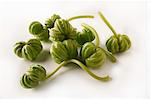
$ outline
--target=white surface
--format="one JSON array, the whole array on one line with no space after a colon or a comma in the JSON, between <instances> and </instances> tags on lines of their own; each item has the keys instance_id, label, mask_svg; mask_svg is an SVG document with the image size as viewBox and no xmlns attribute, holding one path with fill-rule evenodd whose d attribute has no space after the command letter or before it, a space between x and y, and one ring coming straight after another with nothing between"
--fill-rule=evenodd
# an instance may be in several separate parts
<instances>
[{"instance_id":1,"label":"white surface","mask_svg":"<svg viewBox=\"0 0 150 99\"><path fill-rule=\"evenodd\" d=\"M0 13L1 11L0 20L0 67L0 97L30 97L67 97L106 97L143 97L143 99L146 95L146 89L148 82L146 85L146 78L148 74L146 69L148 64L146 60L149 57L146 57L148 50L146 51L148 43L146 42L148 37L148 33L146 29L147 24L146 23L147 20L146 15L146 3L144 2L84 2L79 1L77 2L66 1L60 2L53 2L40 3L32 2L21 3L17 2L5 3L4 2L0 4ZM59 72L50 79L45 82L35 89L31 90L27 90L22 88L19 83L19 78L28 68L32 63L28 61L25 61L15 56L13 52L13 46L16 42L29 39L33 36L28 33L28 27L30 23L35 20L41 21L43 23L45 19L54 13L60 14L64 18L68 18L75 15L79 15L90 14L95 16L95 19L83 19L70 22L76 27L81 30L80 23L87 23L95 28L99 34L103 48L106 40L112 33L99 17L97 13L100 9L108 19L119 33L123 33L127 34L130 38L132 42L132 46L130 50L122 54L116 56L118 60L117 63L114 64L108 61L106 63L101 69L92 71L100 75L103 74L109 74L113 79L112 81L104 83L93 79L86 73L75 66L75 68L69 68L65 67ZM58 65L50 57L43 61L33 63L39 63L45 66L45 67L49 72L53 70ZM49 50L49 44L44 44L45 49Z\"/></svg>"}]
</instances>

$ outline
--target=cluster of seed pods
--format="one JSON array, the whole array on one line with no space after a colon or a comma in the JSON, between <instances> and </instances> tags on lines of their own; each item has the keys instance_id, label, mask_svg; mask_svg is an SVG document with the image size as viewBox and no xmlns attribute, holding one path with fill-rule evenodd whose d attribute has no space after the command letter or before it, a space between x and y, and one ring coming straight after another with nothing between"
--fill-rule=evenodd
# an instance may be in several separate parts
<instances>
[{"instance_id":1,"label":"cluster of seed pods","mask_svg":"<svg viewBox=\"0 0 150 99\"><path fill-rule=\"evenodd\" d=\"M70 21L81 18L94 18L94 16L89 15L85 15L72 17L68 19L63 19L58 15L55 14L46 20L44 25L37 21L32 22L29 27L29 32L36 38L32 39L31 39L26 42L22 41L15 44L14 49L14 53L19 57L27 60L32 61L36 60L43 48L41 41L47 41L51 40L51 44L50 51L51 56L54 61L60 65L53 71L49 73L46 73L46 69L43 66L36 64L31 65L28 71L22 75L20 82L23 87L26 88L34 88L38 86L40 82L45 80L49 78L53 75L61 68L67 64L72 63L76 64L80 67L92 77L95 79L102 81L107 81L111 79L108 75L103 76L99 76L93 73L90 69L91 68L98 68L102 66L105 62L107 58L112 62L116 62L116 57L112 54L123 52L127 50L131 47L131 42L128 36L127 35L117 34L110 24L101 12L99 12L99 14L102 19L106 24L112 31L115 34L109 38L106 42L107 51L100 46L100 40L98 34L95 29L91 26L84 23L80 25L83 27L82 31L79 31L71 25Z\"/></svg>"}]
</instances>

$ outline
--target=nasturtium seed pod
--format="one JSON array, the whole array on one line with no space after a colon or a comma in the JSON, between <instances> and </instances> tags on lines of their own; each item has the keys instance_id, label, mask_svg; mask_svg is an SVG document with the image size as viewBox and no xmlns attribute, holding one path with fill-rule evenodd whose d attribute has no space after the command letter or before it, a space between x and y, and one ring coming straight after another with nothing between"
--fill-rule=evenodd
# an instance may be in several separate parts
<instances>
[{"instance_id":1,"label":"nasturtium seed pod","mask_svg":"<svg viewBox=\"0 0 150 99\"><path fill-rule=\"evenodd\" d=\"M109 38L106 42L106 46L108 50L109 51L114 54L117 53L124 52L128 50L131 46L131 42L128 36L123 34L117 34L117 33L110 23L108 21L100 11L99 14L102 19L105 23L110 29L113 33L114 35Z\"/></svg>"},{"instance_id":2,"label":"nasturtium seed pod","mask_svg":"<svg viewBox=\"0 0 150 99\"><path fill-rule=\"evenodd\" d=\"M66 40L64 40L63 43L65 47L67 50L68 56L69 54L69 59L72 59L77 57L78 53L77 49L77 45L75 41L70 39Z\"/></svg>"},{"instance_id":3,"label":"nasturtium seed pod","mask_svg":"<svg viewBox=\"0 0 150 99\"><path fill-rule=\"evenodd\" d=\"M38 84L39 86L40 81L42 81L46 79L46 71L44 67L40 65L34 64L35 65L31 65L28 71L24 74L23 75L21 78L20 82L22 87L27 88L35 88Z\"/></svg>"},{"instance_id":4,"label":"nasturtium seed pod","mask_svg":"<svg viewBox=\"0 0 150 99\"><path fill-rule=\"evenodd\" d=\"M85 65L87 65L89 67L95 68L99 67L103 65L106 59L106 55L104 51L100 48L99 47L97 48L92 42L88 42L84 44L81 49L80 52L81 59L84 61Z\"/></svg>"},{"instance_id":5,"label":"nasturtium seed pod","mask_svg":"<svg viewBox=\"0 0 150 99\"><path fill-rule=\"evenodd\" d=\"M116 53L123 52L127 50L131 47L131 42L128 36L126 35L117 34L117 37L114 35L109 38L106 42L106 46L109 52L110 51L112 53Z\"/></svg>"},{"instance_id":6,"label":"nasturtium seed pod","mask_svg":"<svg viewBox=\"0 0 150 99\"><path fill-rule=\"evenodd\" d=\"M23 57L22 54L22 49L26 44L26 42L22 42L24 41L20 42L17 42L14 47L14 52L18 57L22 58Z\"/></svg>"},{"instance_id":7,"label":"nasturtium seed pod","mask_svg":"<svg viewBox=\"0 0 150 99\"><path fill-rule=\"evenodd\" d=\"M48 28L43 26L40 22L36 21L35 21L31 23L29 27L29 32L33 35L38 39L42 41L48 41L49 37L49 32Z\"/></svg>"},{"instance_id":8,"label":"nasturtium seed pod","mask_svg":"<svg viewBox=\"0 0 150 99\"><path fill-rule=\"evenodd\" d=\"M58 42L53 42L52 46L51 44L50 52L52 57L55 61L56 63L60 63L67 60L74 58L76 58L78 54L77 50L77 46L75 41L70 39L68 40L64 40L63 42L57 41Z\"/></svg>"},{"instance_id":9,"label":"nasturtium seed pod","mask_svg":"<svg viewBox=\"0 0 150 99\"><path fill-rule=\"evenodd\" d=\"M50 50L51 55L53 59L54 59L56 63L60 63L65 60L68 60L69 57L67 53L67 49L65 47L62 43L63 42L58 41L53 43L52 44Z\"/></svg>"},{"instance_id":10,"label":"nasturtium seed pod","mask_svg":"<svg viewBox=\"0 0 150 99\"><path fill-rule=\"evenodd\" d=\"M42 45L40 41L36 39L30 39L29 41L25 42L19 42L14 45L14 52L18 57L26 59L31 61L36 59L39 54L42 50Z\"/></svg>"},{"instance_id":11,"label":"nasturtium seed pod","mask_svg":"<svg viewBox=\"0 0 150 99\"><path fill-rule=\"evenodd\" d=\"M75 39L76 35L76 29L73 27L72 26L67 20L61 19L57 19L54 25L54 26L50 31L50 36L51 34L50 39L52 41L63 41L69 39Z\"/></svg>"},{"instance_id":12,"label":"nasturtium seed pod","mask_svg":"<svg viewBox=\"0 0 150 99\"><path fill-rule=\"evenodd\" d=\"M36 21L35 21L31 23L29 27L29 32L34 35L41 33L42 29L43 31L43 26L40 22Z\"/></svg>"},{"instance_id":13,"label":"nasturtium seed pod","mask_svg":"<svg viewBox=\"0 0 150 99\"><path fill-rule=\"evenodd\" d=\"M54 14L49 18L45 21L45 23L46 27L51 29L52 28L54 27L54 22L55 24L56 19L60 19L61 17L58 15Z\"/></svg>"},{"instance_id":14,"label":"nasturtium seed pod","mask_svg":"<svg viewBox=\"0 0 150 99\"><path fill-rule=\"evenodd\" d=\"M82 32L78 32L76 36L76 41L81 45L85 44L84 43L93 41L95 38L94 33L92 33L92 31L88 28L84 27L82 30Z\"/></svg>"}]
</instances>

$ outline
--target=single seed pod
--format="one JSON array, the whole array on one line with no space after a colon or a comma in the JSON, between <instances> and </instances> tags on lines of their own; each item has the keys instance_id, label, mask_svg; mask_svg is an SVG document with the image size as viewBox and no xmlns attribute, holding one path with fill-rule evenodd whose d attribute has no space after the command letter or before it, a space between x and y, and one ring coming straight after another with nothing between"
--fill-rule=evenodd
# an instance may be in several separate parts
<instances>
[{"instance_id":1,"label":"single seed pod","mask_svg":"<svg viewBox=\"0 0 150 99\"><path fill-rule=\"evenodd\" d=\"M30 39L29 41L25 42L19 42L14 45L14 52L18 57L26 59L31 61L36 59L39 54L42 50L42 45L40 41L36 39Z\"/></svg>"},{"instance_id":2,"label":"single seed pod","mask_svg":"<svg viewBox=\"0 0 150 99\"><path fill-rule=\"evenodd\" d=\"M100 11L99 14L102 19L105 23L110 29L112 31L114 35L109 38L106 42L106 46L108 50L109 52L110 50L110 52L115 54L116 53L124 52L128 50L131 46L131 42L128 36L123 34L121 35L122 34L117 34L117 33L110 23L108 21Z\"/></svg>"},{"instance_id":3,"label":"single seed pod","mask_svg":"<svg viewBox=\"0 0 150 99\"><path fill-rule=\"evenodd\" d=\"M38 84L39 86L40 81L42 81L46 79L46 72L45 68L40 65L35 64L31 66L28 71L24 74L23 75L21 78L20 82L22 87L27 88L35 88Z\"/></svg>"},{"instance_id":4,"label":"single seed pod","mask_svg":"<svg viewBox=\"0 0 150 99\"><path fill-rule=\"evenodd\" d=\"M50 39L52 41L61 41L69 39L75 39L76 35L76 29L72 27L72 26L67 20L61 19L57 19L54 25L54 29L53 27L50 31L50 36L51 34Z\"/></svg>"},{"instance_id":5,"label":"single seed pod","mask_svg":"<svg viewBox=\"0 0 150 99\"><path fill-rule=\"evenodd\" d=\"M64 45L67 50L69 57L69 59L72 59L77 57L78 53L77 49L77 45L75 41L70 39L66 40L64 40L63 43Z\"/></svg>"},{"instance_id":6,"label":"single seed pod","mask_svg":"<svg viewBox=\"0 0 150 99\"><path fill-rule=\"evenodd\" d=\"M45 21L45 23L46 27L51 29L52 28L54 27L54 22L55 24L56 19L60 19L61 17L58 15L54 14L49 18Z\"/></svg>"},{"instance_id":7,"label":"single seed pod","mask_svg":"<svg viewBox=\"0 0 150 99\"><path fill-rule=\"evenodd\" d=\"M43 25L39 22L37 21L35 21L31 23L29 27L29 32L34 35L36 35L40 33L43 29Z\"/></svg>"},{"instance_id":8,"label":"single seed pod","mask_svg":"<svg viewBox=\"0 0 150 99\"><path fill-rule=\"evenodd\" d=\"M75 41L70 39L66 40L65 40L62 42L58 41L53 43L50 49L50 52L52 57L55 61L56 63L60 63L67 60L74 58L76 58L78 54L77 50L77 46Z\"/></svg>"},{"instance_id":9,"label":"single seed pod","mask_svg":"<svg viewBox=\"0 0 150 99\"><path fill-rule=\"evenodd\" d=\"M33 35L38 39L42 41L47 41L49 38L49 31L47 27L43 27L43 26L40 22L36 21L35 21L31 23L29 27L29 32Z\"/></svg>"},{"instance_id":10,"label":"single seed pod","mask_svg":"<svg viewBox=\"0 0 150 99\"><path fill-rule=\"evenodd\" d=\"M112 53L116 53L123 52L127 50L131 47L131 42L128 36L126 35L117 34L117 37L114 35L109 38L106 42L106 46L109 52L110 51Z\"/></svg>"},{"instance_id":11,"label":"single seed pod","mask_svg":"<svg viewBox=\"0 0 150 99\"><path fill-rule=\"evenodd\" d=\"M78 32L76 36L76 41L81 45L85 44L84 43L93 41L95 38L94 33L92 33L92 31L88 28L84 27L82 30L82 32Z\"/></svg>"},{"instance_id":12,"label":"single seed pod","mask_svg":"<svg viewBox=\"0 0 150 99\"><path fill-rule=\"evenodd\" d=\"M80 51L80 55L85 64L89 67L95 68L99 67L103 65L106 59L106 55L104 51L100 48L98 47L97 49L96 47L92 42L89 42L85 43L82 47Z\"/></svg>"}]
</instances>

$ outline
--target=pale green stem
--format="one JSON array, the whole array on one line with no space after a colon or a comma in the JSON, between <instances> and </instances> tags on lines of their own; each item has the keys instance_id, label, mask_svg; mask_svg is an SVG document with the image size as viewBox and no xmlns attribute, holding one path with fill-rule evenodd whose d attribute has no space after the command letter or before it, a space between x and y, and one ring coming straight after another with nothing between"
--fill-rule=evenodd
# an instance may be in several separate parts
<instances>
[{"instance_id":1,"label":"pale green stem","mask_svg":"<svg viewBox=\"0 0 150 99\"><path fill-rule=\"evenodd\" d=\"M63 61L54 71L47 75L46 79L47 79L54 75L60 68L69 63L69 61Z\"/></svg>"},{"instance_id":2,"label":"pale green stem","mask_svg":"<svg viewBox=\"0 0 150 99\"><path fill-rule=\"evenodd\" d=\"M82 26L91 30L91 31L94 35L96 40L96 42L95 46L98 47L99 47L100 41L98 34L94 28L84 23L82 23Z\"/></svg>"},{"instance_id":3,"label":"pale green stem","mask_svg":"<svg viewBox=\"0 0 150 99\"><path fill-rule=\"evenodd\" d=\"M116 56L113 56L113 54L107 51L100 47L105 53L107 57L108 57L111 62L116 62L118 60L114 57Z\"/></svg>"},{"instance_id":4,"label":"pale green stem","mask_svg":"<svg viewBox=\"0 0 150 99\"><path fill-rule=\"evenodd\" d=\"M110 78L108 75L101 77L96 75L90 71L87 67L88 66L86 66L81 62L75 59L73 59L69 60L73 63L77 64L78 65L91 76L96 79L99 80L103 81L107 81L111 79Z\"/></svg>"},{"instance_id":5,"label":"pale green stem","mask_svg":"<svg viewBox=\"0 0 150 99\"><path fill-rule=\"evenodd\" d=\"M85 18L94 18L94 16L90 15L82 15L78 16L75 16L68 19L66 20L71 21L76 19Z\"/></svg>"},{"instance_id":6,"label":"pale green stem","mask_svg":"<svg viewBox=\"0 0 150 99\"><path fill-rule=\"evenodd\" d=\"M70 59L72 60L64 61L51 73L47 75L46 79L50 78L50 77L56 73L60 68L67 64L72 62L73 63L77 64L78 65L91 76L96 79L99 80L103 81L107 81L111 79L110 78L108 75L101 77L96 75L89 70L83 63L78 60L74 59Z\"/></svg>"},{"instance_id":7,"label":"pale green stem","mask_svg":"<svg viewBox=\"0 0 150 99\"><path fill-rule=\"evenodd\" d=\"M102 13L103 12L98 12L99 15L105 23L110 29L117 38L117 34L115 30L105 17Z\"/></svg>"}]
</instances>

